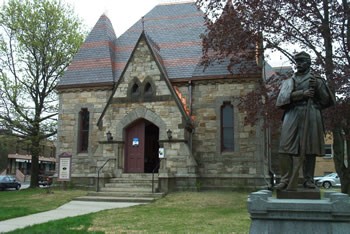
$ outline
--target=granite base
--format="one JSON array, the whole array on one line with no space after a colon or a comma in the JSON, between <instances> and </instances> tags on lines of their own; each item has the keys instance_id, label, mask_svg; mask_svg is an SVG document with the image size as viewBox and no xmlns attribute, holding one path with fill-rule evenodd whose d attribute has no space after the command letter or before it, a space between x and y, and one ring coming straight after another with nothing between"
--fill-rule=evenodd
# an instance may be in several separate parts
<instances>
[{"instance_id":1,"label":"granite base","mask_svg":"<svg viewBox=\"0 0 350 234\"><path fill-rule=\"evenodd\" d=\"M350 229L350 199L347 194L339 193L325 193L325 197L322 199L278 199L272 197L272 192L268 190L264 190L253 193L251 193L248 198L248 209L252 222L251 221L250 232L252 234L276 234L315 233L321 234L325 233L329 234L334 233L348 233Z\"/></svg>"},{"instance_id":2,"label":"granite base","mask_svg":"<svg viewBox=\"0 0 350 234\"><path fill-rule=\"evenodd\" d=\"M294 191L283 190L281 191L277 190L276 193L276 198L281 199L317 199L317 200L321 199L320 191L318 188L314 189L306 189L302 188L302 189L299 188L298 190Z\"/></svg>"}]
</instances>

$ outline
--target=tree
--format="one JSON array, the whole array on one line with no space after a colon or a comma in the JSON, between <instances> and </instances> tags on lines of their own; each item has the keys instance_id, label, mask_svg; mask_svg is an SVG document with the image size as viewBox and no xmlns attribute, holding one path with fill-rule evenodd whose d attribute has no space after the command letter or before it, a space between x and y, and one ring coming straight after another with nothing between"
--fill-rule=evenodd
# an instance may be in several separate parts
<instances>
[{"instance_id":1,"label":"tree","mask_svg":"<svg viewBox=\"0 0 350 234\"><path fill-rule=\"evenodd\" d=\"M84 35L80 21L69 6L63 4L58 0L10 0L0 9L0 25L1 29L0 44L0 61L1 65L0 88L0 120L3 128L10 130L15 135L31 142L30 152L32 156L30 187L38 187L39 155L40 151L39 142L56 134L55 119L58 112L56 89L57 81L67 67L83 41Z\"/></svg>"},{"instance_id":2,"label":"tree","mask_svg":"<svg viewBox=\"0 0 350 234\"><path fill-rule=\"evenodd\" d=\"M296 47L313 55L314 61L313 69L324 77L337 97L337 103L336 107L328 109L326 114L327 128L333 130L334 140L334 159L336 170L340 177L342 185L341 191L350 195L350 168L344 160L344 141L348 142L348 156L350 152L350 87L349 83L350 71L350 2L346 0L312 0L308 1L298 0L228 0L196 0L197 5L206 11L207 34L203 36L203 44L205 48L203 58L205 64L228 55L233 64L237 62L233 55L241 55L246 56L253 53L252 49L259 54L277 50L284 54L287 58L291 59ZM264 115L267 124L276 123L276 110L274 106L274 99L277 93L278 79L264 80L264 85L244 98L241 106L251 116L256 118L247 119L248 123L254 122L259 116ZM248 45L258 45L258 50ZM247 35L242 37L242 31Z\"/></svg>"}]
</instances>

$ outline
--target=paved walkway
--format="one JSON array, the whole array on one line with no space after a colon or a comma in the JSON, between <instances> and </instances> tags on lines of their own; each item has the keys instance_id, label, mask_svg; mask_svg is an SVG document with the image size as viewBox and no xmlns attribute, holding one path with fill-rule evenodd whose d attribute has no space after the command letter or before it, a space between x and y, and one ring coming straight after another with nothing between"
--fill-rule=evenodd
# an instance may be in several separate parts
<instances>
[{"instance_id":1,"label":"paved walkway","mask_svg":"<svg viewBox=\"0 0 350 234\"><path fill-rule=\"evenodd\" d=\"M141 204L143 203L112 202L98 202L72 201L54 210L44 212L26 216L7 220L3 221L0 221L0 233L12 231L19 228L23 228L31 225L43 223L54 220L62 219L68 217L72 217L77 216L109 209L128 207Z\"/></svg>"}]
</instances>

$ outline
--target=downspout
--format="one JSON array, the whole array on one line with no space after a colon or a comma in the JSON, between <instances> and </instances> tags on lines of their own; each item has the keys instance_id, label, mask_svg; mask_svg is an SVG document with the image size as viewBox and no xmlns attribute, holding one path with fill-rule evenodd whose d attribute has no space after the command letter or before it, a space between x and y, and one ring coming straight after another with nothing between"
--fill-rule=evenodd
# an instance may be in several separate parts
<instances>
[{"instance_id":1,"label":"downspout","mask_svg":"<svg viewBox=\"0 0 350 234\"><path fill-rule=\"evenodd\" d=\"M193 85L191 80L189 80L188 83L189 102L189 116L192 122L192 120L192 91L192 85ZM193 153L192 150L192 143L194 131L194 130L193 126L192 129L189 135L189 145L191 154Z\"/></svg>"},{"instance_id":2,"label":"downspout","mask_svg":"<svg viewBox=\"0 0 350 234\"><path fill-rule=\"evenodd\" d=\"M188 131L188 142L189 152L190 154L187 162L189 167L193 169L192 170L188 172L191 174L194 174L196 178L196 187L199 182L198 180L197 182L198 176L198 164L193 154L193 136L195 132L195 129L192 117L193 111L193 99L192 101L193 95L193 84L191 80L189 80L188 83L188 101L189 115L190 125L187 131Z\"/></svg>"},{"instance_id":3,"label":"downspout","mask_svg":"<svg viewBox=\"0 0 350 234\"><path fill-rule=\"evenodd\" d=\"M188 84L189 100L189 108L190 112L189 114L191 118L192 115L192 81L190 80L189 79Z\"/></svg>"}]
</instances>

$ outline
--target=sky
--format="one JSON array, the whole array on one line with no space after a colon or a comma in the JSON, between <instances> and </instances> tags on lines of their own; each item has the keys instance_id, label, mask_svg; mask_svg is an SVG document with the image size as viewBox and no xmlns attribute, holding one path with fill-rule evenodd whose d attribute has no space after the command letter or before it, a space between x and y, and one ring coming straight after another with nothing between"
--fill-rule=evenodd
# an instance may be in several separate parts
<instances>
[{"instance_id":1,"label":"sky","mask_svg":"<svg viewBox=\"0 0 350 234\"><path fill-rule=\"evenodd\" d=\"M106 14L111 21L113 25L117 37L123 33L149 11L158 4L167 2L171 2L171 0L105 0L63 0L69 4L73 7L75 12L83 21L83 23L87 25L88 29L92 28L102 14Z\"/></svg>"}]
</instances>

